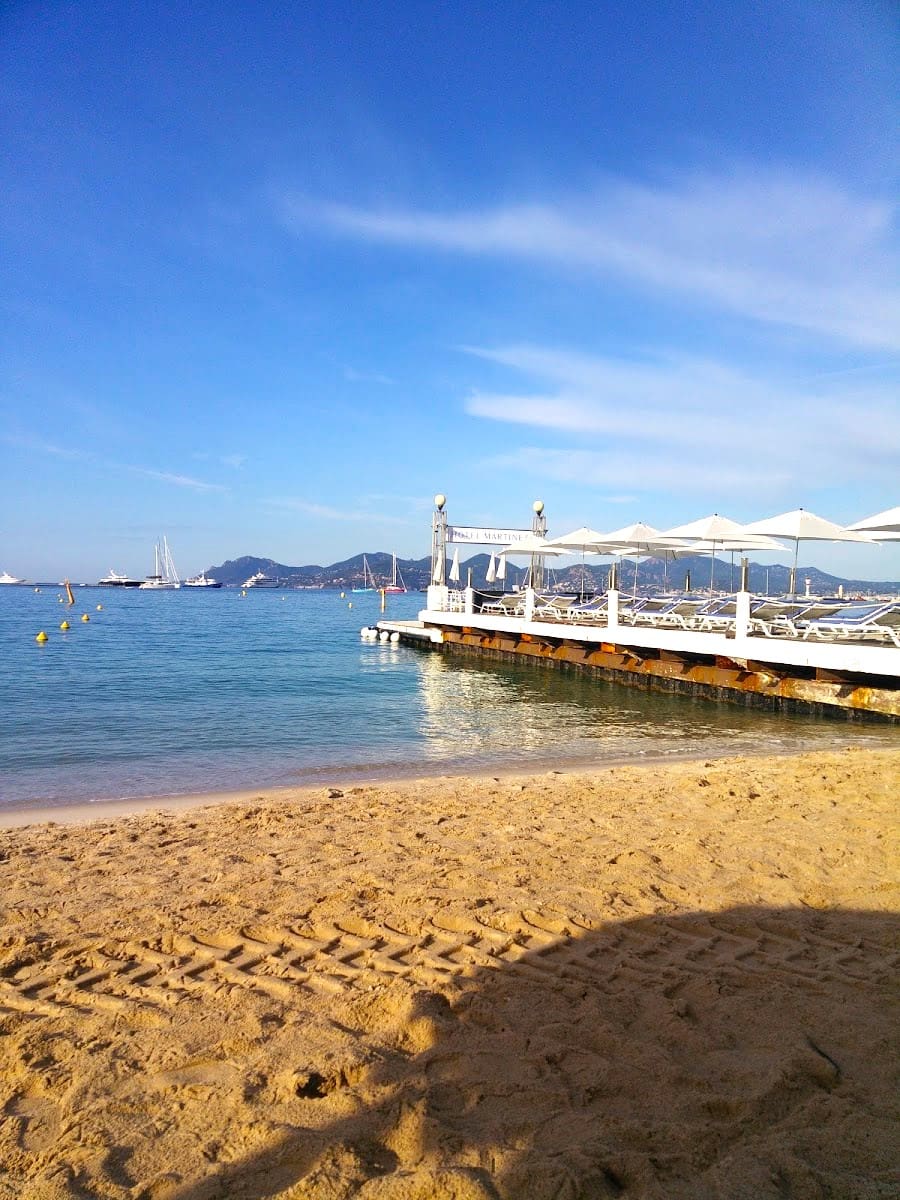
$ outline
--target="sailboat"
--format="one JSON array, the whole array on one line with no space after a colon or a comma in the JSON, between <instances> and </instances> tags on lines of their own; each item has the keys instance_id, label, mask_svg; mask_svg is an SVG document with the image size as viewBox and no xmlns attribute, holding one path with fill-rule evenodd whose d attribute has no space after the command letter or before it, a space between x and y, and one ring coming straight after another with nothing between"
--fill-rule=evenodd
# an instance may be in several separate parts
<instances>
[{"instance_id":1,"label":"sailboat","mask_svg":"<svg viewBox=\"0 0 900 1200\"><path fill-rule=\"evenodd\" d=\"M375 583L374 577L368 564L366 556L363 554L363 586L359 587L355 587L350 590L354 593L369 592L373 592L377 590Z\"/></svg>"},{"instance_id":2,"label":"sailboat","mask_svg":"<svg viewBox=\"0 0 900 1200\"><path fill-rule=\"evenodd\" d=\"M155 571L153 575L148 576L140 586L141 589L150 590L172 590L179 589L181 585L171 554L166 537L163 535L162 546L158 541L154 547L155 559Z\"/></svg>"},{"instance_id":3,"label":"sailboat","mask_svg":"<svg viewBox=\"0 0 900 1200\"><path fill-rule=\"evenodd\" d=\"M390 583L384 589L386 593L397 594L407 593L407 589L398 565L396 553L392 555L392 574Z\"/></svg>"}]
</instances>

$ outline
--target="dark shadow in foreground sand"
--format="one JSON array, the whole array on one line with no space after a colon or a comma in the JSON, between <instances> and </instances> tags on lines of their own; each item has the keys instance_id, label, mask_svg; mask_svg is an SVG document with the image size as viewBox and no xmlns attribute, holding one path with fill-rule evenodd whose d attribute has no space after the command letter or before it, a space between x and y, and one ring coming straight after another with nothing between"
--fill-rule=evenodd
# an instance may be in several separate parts
<instances>
[{"instance_id":1,"label":"dark shadow in foreground sand","mask_svg":"<svg viewBox=\"0 0 900 1200\"><path fill-rule=\"evenodd\" d=\"M601 1197L752 1200L885 1199L900 1192L896 1114L883 1108L897 1054L897 977L900 919L886 913L758 908L646 918L553 938L513 963L496 956L496 964L413 993L408 1021L417 1050L389 1049L348 1087L361 1093L356 1114L321 1128L291 1127L262 1155L217 1168L214 1174L169 1193L173 1200L262 1200L278 1196L375 1200L597 1200ZM305 1083L311 1107L336 1082L312 1072Z\"/></svg>"}]
</instances>

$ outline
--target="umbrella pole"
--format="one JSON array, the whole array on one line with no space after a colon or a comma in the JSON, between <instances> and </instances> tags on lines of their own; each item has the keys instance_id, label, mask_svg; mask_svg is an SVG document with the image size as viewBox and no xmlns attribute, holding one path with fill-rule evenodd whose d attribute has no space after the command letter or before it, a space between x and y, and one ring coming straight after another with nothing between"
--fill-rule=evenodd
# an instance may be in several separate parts
<instances>
[{"instance_id":1,"label":"umbrella pole","mask_svg":"<svg viewBox=\"0 0 900 1200\"><path fill-rule=\"evenodd\" d=\"M709 586L710 597L713 593L714 574L715 558L715 547L716 543L714 540L712 543L711 569L710 588Z\"/></svg>"}]
</instances>

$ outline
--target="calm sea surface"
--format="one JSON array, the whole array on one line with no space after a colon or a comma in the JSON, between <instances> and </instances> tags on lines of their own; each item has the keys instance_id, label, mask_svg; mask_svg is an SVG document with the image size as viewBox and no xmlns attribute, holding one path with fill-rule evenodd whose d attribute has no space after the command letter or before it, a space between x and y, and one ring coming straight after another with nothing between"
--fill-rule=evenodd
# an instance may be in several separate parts
<instances>
[{"instance_id":1,"label":"calm sea surface","mask_svg":"<svg viewBox=\"0 0 900 1200\"><path fill-rule=\"evenodd\" d=\"M373 594L299 592L184 589L176 593L78 587L74 610L59 602L57 588L0 587L0 806L13 807L235 789L414 773L538 767L676 755L780 751L848 744L896 744L895 730L776 715L616 686L586 675L462 660L396 645L362 643L359 628L379 619L379 598ZM388 597L388 616L412 618L424 603L424 595ZM33 640L41 628L50 636L42 647Z\"/></svg>"}]
</instances>

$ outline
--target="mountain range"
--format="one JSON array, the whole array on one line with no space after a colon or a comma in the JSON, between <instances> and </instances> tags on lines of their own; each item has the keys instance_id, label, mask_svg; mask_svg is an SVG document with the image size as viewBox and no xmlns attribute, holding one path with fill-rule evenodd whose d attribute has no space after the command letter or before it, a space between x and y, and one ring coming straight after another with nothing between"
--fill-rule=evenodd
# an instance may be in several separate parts
<instances>
[{"instance_id":1,"label":"mountain range","mask_svg":"<svg viewBox=\"0 0 900 1200\"><path fill-rule=\"evenodd\" d=\"M364 558L378 587L385 586L391 579L393 555L383 552L361 554L326 566L318 565L292 566L256 556L243 556L206 569L225 586L241 587L257 571L278 579L284 588L347 589L364 586ZM620 590L627 591L634 587L636 570L638 584L642 588L682 587L689 573L693 587L706 588L710 581L711 564L709 556L690 555L668 564L659 559L649 559L637 564L628 559L620 561ZM805 591L807 579L812 594L835 594L840 586L846 594L900 593L900 582L869 581L835 576L802 563L797 570L797 591ZM609 565L579 564L551 569L550 586L563 590L580 590L584 576L585 586L590 591L606 588ZM781 594L789 587L789 567L780 564L767 566L751 562L749 586L756 593ZM407 588L412 591L426 589L430 581L431 557L398 560L398 567ZM490 562L490 555L481 553L460 562L460 581L467 582L470 569L472 586L481 589L500 590L503 584L488 585L485 578ZM718 590L733 590L739 582L739 556L733 565L717 557L713 565L713 587ZM525 568L510 564L507 569L506 588L524 580Z\"/></svg>"}]
</instances>

